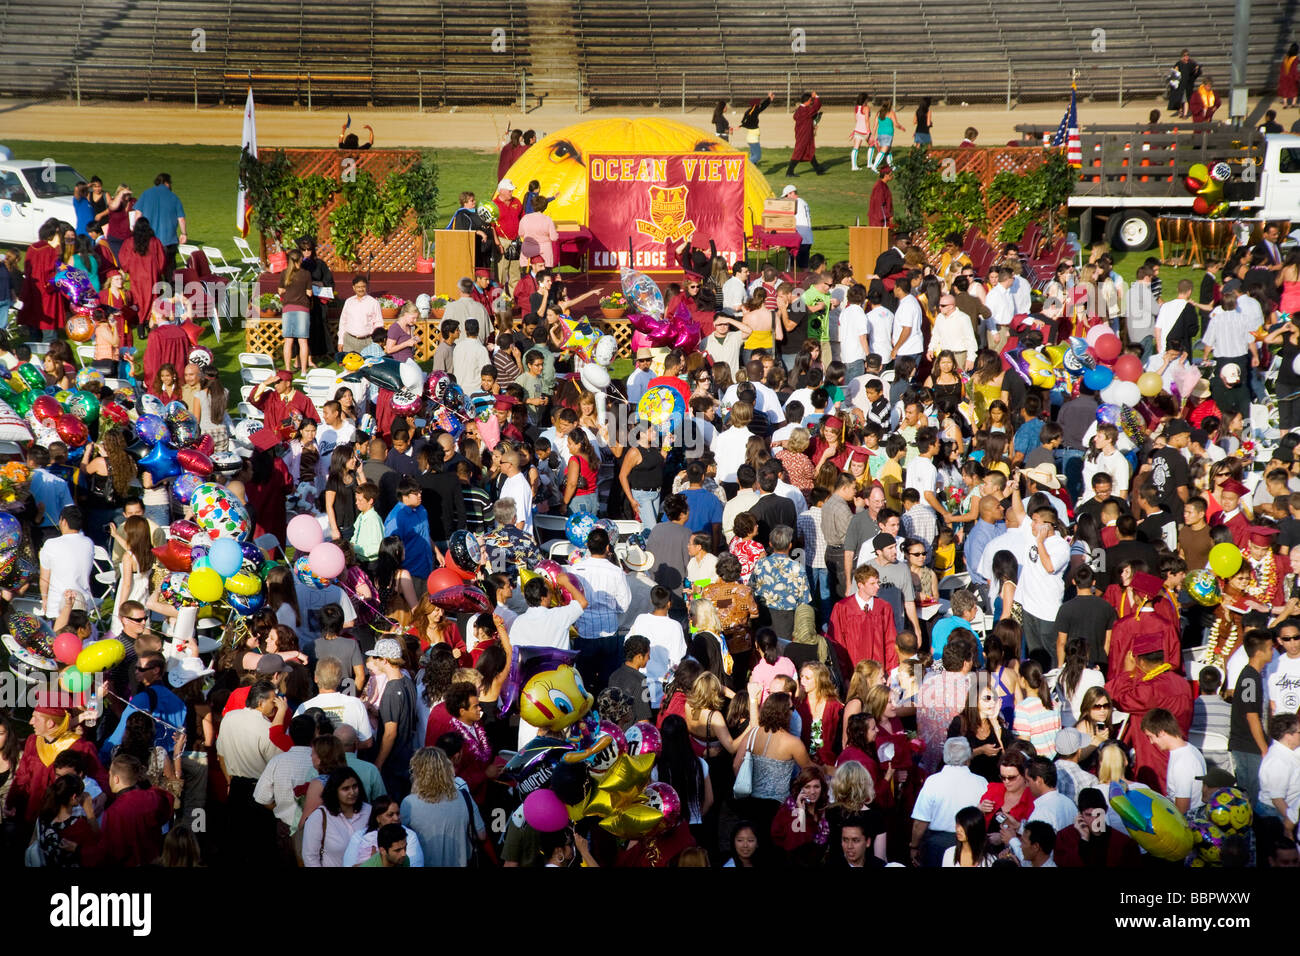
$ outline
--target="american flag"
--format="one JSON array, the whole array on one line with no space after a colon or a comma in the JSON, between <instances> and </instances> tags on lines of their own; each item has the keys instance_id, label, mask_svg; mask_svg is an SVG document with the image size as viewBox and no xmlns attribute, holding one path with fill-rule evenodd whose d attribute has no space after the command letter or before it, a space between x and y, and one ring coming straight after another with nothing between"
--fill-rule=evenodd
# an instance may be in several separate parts
<instances>
[{"instance_id":1,"label":"american flag","mask_svg":"<svg viewBox=\"0 0 1300 956\"><path fill-rule=\"evenodd\" d=\"M1073 167L1082 167L1082 155L1076 104L1076 88L1072 83L1071 101L1068 109L1062 119L1056 133L1052 138L1051 145L1058 148L1062 147L1066 149L1067 162Z\"/></svg>"}]
</instances>

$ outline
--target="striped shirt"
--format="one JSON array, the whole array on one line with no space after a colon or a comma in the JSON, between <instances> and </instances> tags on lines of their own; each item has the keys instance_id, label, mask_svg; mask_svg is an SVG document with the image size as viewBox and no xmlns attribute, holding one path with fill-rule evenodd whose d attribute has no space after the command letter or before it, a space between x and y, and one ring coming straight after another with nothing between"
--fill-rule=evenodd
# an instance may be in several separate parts
<instances>
[{"instance_id":1,"label":"striped shirt","mask_svg":"<svg viewBox=\"0 0 1300 956\"><path fill-rule=\"evenodd\" d=\"M1259 327L1257 323L1239 310L1227 311L1217 307L1211 315L1203 339L1203 346L1213 351L1217 358L1232 358L1245 356L1249 353L1254 331Z\"/></svg>"},{"instance_id":2,"label":"striped shirt","mask_svg":"<svg viewBox=\"0 0 1300 956\"><path fill-rule=\"evenodd\" d=\"M797 517L797 531L804 544L804 556L807 567L814 569L826 569L825 542L821 528L822 508L818 506L807 509Z\"/></svg>"},{"instance_id":3,"label":"striped shirt","mask_svg":"<svg viewBox=\"0 0 1300 956\"><path fill-rule=\"evenodd\" d=\"M1054 759L1056 755L1055 739L1057 733L1061 728L1060 715L1056 710L1047 708L1036 695L1029 695L1016 704L1014 715L1013 731L1019 738L1026 739L1034 746L1038 756Z\"/></svg>"},{"instance_id":4,"label":"striped shirt","mask_svg":"<svg viewBox=\"0 0 1300 956\"><path fill-rule=\"evenodd\" d=\"M474 485L462 485L461 487L465 510L466 528L469 532L477 534L486 532L488 528L487 516L492 506L491 499L486 491Z\"/></svg>"}]
</instances>

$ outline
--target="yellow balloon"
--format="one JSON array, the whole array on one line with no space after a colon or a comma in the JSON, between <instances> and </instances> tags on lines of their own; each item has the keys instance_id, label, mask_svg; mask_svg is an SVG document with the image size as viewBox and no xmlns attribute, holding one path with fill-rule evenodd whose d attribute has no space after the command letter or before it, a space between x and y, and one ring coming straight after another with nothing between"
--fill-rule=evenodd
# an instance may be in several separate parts
<instances>
[{"instance_id":1,"label":"yellow balloon","mask_svg":"<svg viewBox=\"0 0 1300 956\"><path fill-rule=\"evenodd\" d=\"M83 673L96 673L116 665L124 659L125 653L125 647L119 640L108 638L93 643L84 648L77 657L75 666Z\"/></svg>"},{"instance_id":2,"label":"yellow balloon","mask_svg":"<svg viewBox=\"0 0 1300 956\"><path fill-rule=\"evenodd\" d=\"M1207 181L1210 177L1209 169L1204 163L1198 163L1191 166L1187 175L1191 178L1200 181Z\"/></svg>"},{"instance_id":3,"label":"yellow balloon","mask_svg":"<svg viewBox=\"0 0 1300 956\"><path fill-rule=\"evenodd\" d=\"M619 839L636 839L649 833L663 820L663 812L646 804L635 804L601 820L600 826Z\"/></svg>"},{"instance_id":4,"label":"yellow balloon","mask_svg":"<svg viewBox=\"0 0 1300 956\"><path fill-rule=\"evenodd\" d=\"M1051 363L1052 368L1056 369L1063 368L1063 359L1068 347L1065 345L1048 346L1043 350L1047 355Z\"/></svg>"},{"instance_id":5,"label":"yellow balloon","mask_svg":"<svg viewBox=\"0 0 1300 956\"><path fill-rule=\"evenodd\" d=\"M225 589L231 593L242 596L252 596L261 592L262 581L254 575L243 572L239 572L232 575L225 580Z\"/></svg>"},{"instance_id":6,"label":"yellow balloon","mask_svg":"<svg viewBox=\"0 0 1300 956\"><path fill-rule=\"evenodd\" d=\"M190 593L196 600L210 603L220 599L224 591L224 584L220 575L213 568L202 568L191 573L188 582Z\"/></svg>"},{"instance_id":7,"label":"yellow balloon","mask_svg":"<svg viewBox=\"0 0 1300 956\"><path fill-rule=\"evenodd\" d=\"M1243 556L1241 550L1235 543L1225 542L1215 545L1208 554L1209 565L1220 578L1228 579L1235 575L1241 567L1243 562Z\"/></svg>"},{"instance_id":8,"label":"yellow balloon","mask_svg":"<svg viewBox=\"0 0 1300 956\"><path fill-rule=\"evenodd\" d=\"M1144 372L1139 378L1137 382L1141 395L1149 398L1161 393L1163 390L1163 380L1159 374L1154 372Z\"/></svg>"},{"instance_id":9,"label":"yellow balloon","mask_svg":"<svg viewBox=\"0 0 1300 956\"><path fill-rule=\"evenodd\" d=\"M634 153L654 154L698 152L706 155L745 156L739 150L697 127L674 120L657 118L608 118L584 121L558 130L542 138L525 152L507 171L507 176L519 187L533 179L539 180L543 194L557 197L548 205L547 214L554 220L576 222L584 226L588 224L588 166L586 158L592 153ZM751 234L753 225L762 221L763 200L774 195L762 172L745 157L745 234Z\"/></svg>"}]
</instances>

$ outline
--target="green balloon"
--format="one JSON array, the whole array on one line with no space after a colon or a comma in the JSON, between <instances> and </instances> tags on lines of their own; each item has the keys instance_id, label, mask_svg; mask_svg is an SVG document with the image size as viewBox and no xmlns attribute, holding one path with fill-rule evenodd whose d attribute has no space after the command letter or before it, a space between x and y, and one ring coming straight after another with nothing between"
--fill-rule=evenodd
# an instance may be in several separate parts
<instances>
[{"instance_id":1,"label":"green balloon","mask_svg":"<svg viewBox=\"0 0 1300 956\"><path fill-rule=\"evenodd\" d=\"M69 412L85 424L92 425L97 421L100 413L101 404L97 396L85 391L76 391L71 394L67 400L66 406Z\"/></svg>"},{"instance_id":2,"label":"green balloon","mask_svg":"<svg viewBox=\"0 0 1300 956\"><path fill-rule=\"evenodd\" d=\"M45 378L44 373L39 369L27 362L21 364L17 370L17 373L23 381L27 383L30 388L43 391L47 384Z\"/></svg>"},{"instance_id":3,"label":"green balloon","mask_svg":"<svg viewBox=\"0 0 1300 956\"><path fill-rule=\"evenodd\" d=\"M30 411L35 400L41 394L32 389L24 392L17 394L12 405L13 408L19 415L24 416Z\"/></svg>"},{"instance_id":4,"label":"green balloon","mask_svg":"<svg viewBox=\"0 0 1300 956\"><path fill-rule=\"evenodd\" d=\"M0 399L7 403L12 407L14 404L18 394L12 387L7 380L0 379Z\"/></svg>"},{"instance_id":5,"label":"green balloon","mask_svg":"<svg viewBox=\"0 0 1300 956\"><path fill-rule=\"evenodd\" d=\"M93 681L92 675L83 672L74 665L70 665L60 674L59 681L61 687L69 693L82 693L90 688Z\"/></svg>"},{"instance_id":6,"label":"green balloon","mask_svg":"<svg viewBox=\"0 0 1300 956\"><path fill-rule=\"evenodd\" d=\"M268 559L258 571L257 575L264 583L272 570L277 567L282 566L287 566L284 562L280 562Z\"/></svg>"}]
</instances>

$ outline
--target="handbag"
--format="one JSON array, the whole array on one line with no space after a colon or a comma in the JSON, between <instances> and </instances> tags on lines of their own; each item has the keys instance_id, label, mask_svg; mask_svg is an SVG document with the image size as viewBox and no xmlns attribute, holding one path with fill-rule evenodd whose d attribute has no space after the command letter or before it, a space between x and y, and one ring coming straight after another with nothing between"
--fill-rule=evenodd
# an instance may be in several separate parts
<instances>
[{"instance_id":1,"label":"handbag","mask_svg":"<svg viewBox=\"0 0 1300 956\"><path fill-rule=\"evenodd\" d=\"M756 729L750 733L740 767L736 774L732 789L734 797L747 798L752 794L753 786L753 747L756 734Z\"/></svg>"},{"instance_id":2,"label":"handbag","mask_svg":"<svg viewBox=\"0 0 1300 956\"><path fill-rule=\"evenodd\" d=\"M503 254L504 258L510 261L516 261L520 259L522 255L522 241L516 238L507 245Z\"/></svg>"},{"instance_id":3,"label":"handbag","mask_svg":"<svg viewBox=\"0 0 1300 956\"><path fill-rule=\"evenodd\" d=\"M485 853L474 829L474 808L469 793L465 790L457 788L466 806L468 816L466 828L466 834L469 845L469 852L466 867L473 869L483 869L488 867L488 863L485 857Z\"/></svg>"}]
</instances>

